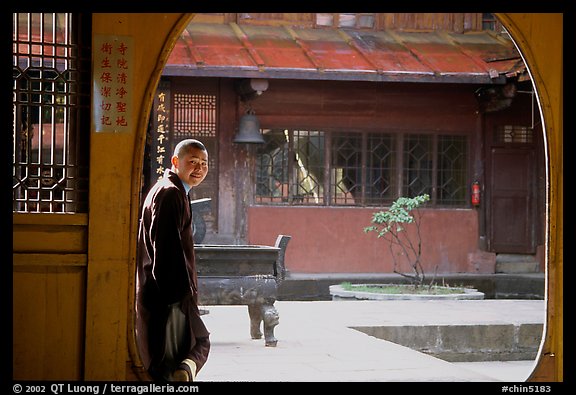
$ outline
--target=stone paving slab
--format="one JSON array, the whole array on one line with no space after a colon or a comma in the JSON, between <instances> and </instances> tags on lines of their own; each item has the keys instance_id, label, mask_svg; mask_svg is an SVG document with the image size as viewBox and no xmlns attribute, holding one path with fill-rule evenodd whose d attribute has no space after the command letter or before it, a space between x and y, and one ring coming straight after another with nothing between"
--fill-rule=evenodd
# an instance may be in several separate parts
<instances>
[{"instance_id":1,"label":"stone paving slab","mask_svg":"<svg viewBox=\"0 0 576 395\"><path fill-rule=\"evenodd\" d=\"M198 381L235 382L386 382L390 381L459 382L478 382L499 381L492 375L486 374L487 364L483 371L467 369L465 365L450 363L397 344L370 336L350 328L354 326L383 325L412 325L424 323L450 325L498 323L542 323L545 317L545 302L540 300L409 301L290 302L281 300L275 304L280 316L280 323L274 331L279 343L276 347L264 347L264 339L252 340L249 334L249 319L246 306L205 306L210 312L202 317L211 333L212 350L208 362L198 376Z\"/></svg>"}]
</instances>

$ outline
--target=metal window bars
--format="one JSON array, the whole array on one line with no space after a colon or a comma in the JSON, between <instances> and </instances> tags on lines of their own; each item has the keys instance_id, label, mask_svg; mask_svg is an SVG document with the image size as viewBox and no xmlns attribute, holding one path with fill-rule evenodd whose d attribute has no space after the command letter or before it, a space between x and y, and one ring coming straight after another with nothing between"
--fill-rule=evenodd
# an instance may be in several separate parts
<instances>
[{"instance_id":1,"label":"metal window bars","mask_svg":"<svg viewBox=\"0 0 576 395\"><path fill-rule=\"evenodd\" d=\"M12 137L13 183L13 212L37 212L62 213L87 212L88 198L88 164L89 110L89 78L90 67L89 48L80 48L80 33L78 19L70 14L60 13L13 13L13 133Z\"/></svg>"}]
</instances>

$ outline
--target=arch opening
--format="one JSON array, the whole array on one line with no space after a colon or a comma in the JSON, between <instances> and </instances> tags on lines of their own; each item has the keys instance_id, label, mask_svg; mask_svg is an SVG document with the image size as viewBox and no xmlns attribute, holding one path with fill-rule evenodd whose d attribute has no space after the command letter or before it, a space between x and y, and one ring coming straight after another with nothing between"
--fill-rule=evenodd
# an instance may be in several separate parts
<instances>
[{"instance_id":1,"label":"arch opening","mask_svg":"<svg viewBox=\"0 0 576 395\"><path fill-rule=\"evenodd\" d=\"M532 77L532 85L534 92L534 97L537 103L537 111L534 112L539 114L540 121L532 117L535 123L541 122L542 130L542 136L544 147L545 165L545 206L546 210L545 214L546 218L544 230L545 249L545 295L547 307L547 313L548 315L549 271L548 267L549 263L549 259L550 215L549 211L550 203L550 187L549 150L544 119L544 114L541 110L542 106L538 89L537 84ZM171 35L171 42L175 41L185 29L187 23L182 23L178 25L179 31L174 31ZM505 25L510 26L511 22L499 14L495 14L498 19ZM537 361L540 357L545 339L546 328L545 328L538 356ZM514 39L514 32L512 31L509 35L522 55L522 48L520 48ZM523 55L524 62L531 76L532 76L531 66L526 60ZM193 20L195 14L189 14L184 19ZM139 356L135 354L135 361L139 361ZM168 54L166 53L164 61L168 58ZM157 79L160 80L160 75Z\"/></svg>"}]
</instances>

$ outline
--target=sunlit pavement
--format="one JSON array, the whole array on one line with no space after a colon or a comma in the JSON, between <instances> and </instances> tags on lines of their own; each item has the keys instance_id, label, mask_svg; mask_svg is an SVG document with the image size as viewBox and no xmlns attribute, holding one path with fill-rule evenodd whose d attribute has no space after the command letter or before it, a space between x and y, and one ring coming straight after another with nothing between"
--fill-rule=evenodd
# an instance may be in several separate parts
<instances>
[{"instance_id":1,"label":"sunlit pavement","mask_svg":"<svg viewBox=\"0 0 576 395\"><path fill-rule=\"evenodd\" d=\"M300 302L280 301L275 304L280 316L280 324L274 329L278 343L276 347L265 347L263 339L257 340L250 339L247 306L205 306L210 312L202 317L211 333L212 350L209 359L196 379L201 382L386 382L390 381L411 382L493 382L497 381L518 382L526 380L533 369L534 361L461 362L451 363L391 342L375 338L350 328L359 326L452 325L544 323L546 303L542 300L500 300L420 301L407 300L403 301L334 301Z\"/></svg>"}]
</instances>

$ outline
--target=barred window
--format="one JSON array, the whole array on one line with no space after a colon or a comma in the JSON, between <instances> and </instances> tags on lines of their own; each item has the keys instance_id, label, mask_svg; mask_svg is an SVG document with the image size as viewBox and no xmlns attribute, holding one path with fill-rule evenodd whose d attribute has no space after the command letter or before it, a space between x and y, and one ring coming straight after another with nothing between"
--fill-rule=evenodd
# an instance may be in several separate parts
<instances>
[{"instance_id":1,"label":"barred window","mask_svg":"<svg viewBox=\"0 0 576 395\"><path fill-rule=\"evenodd\" d=\"M83 16L64 13L13 13L13 133L12 137L13 181L13 212L28 212L72 213L88 211L88 179L90 116L90 81L91 59L90 42L91 38L90 15Z\"/></svg>"},{"instance_id":2,"label":"barred window","mask_svg":"<svg viewBox=\"0 0 576 395\"><path fill-rule=\"evenodd\" d=\"M467 200L467 193L468 177L467 166L468 158L467 139L462 136L439 136L437 154L438 161L437 170L438 177L437 182L437 199L441 204L448 205L464 205Z\"/></svg>"},{"instance_id":3,"label":"barred window","mask_svg":"<svg viewBox=\"0 0 576 395\"><path fill-rule=\"evenodd\" d=\"M192 135L198 138L209 137L214 137L216 133L216 95L181 93L175 93L172 98L174 111L174 137L179 140L190 137Z\"/></svg>"},{"instance_id":4,"label":"barred window","mask_svg":"<svg viewBox=\"0 0 576 395\"><path fill-rule=\"evenodd\" d=\"M495 132L494 137L495 143L510 143L529 144L533 143L534 130L529 127L518 125L500 125L495 128Z\"/></svg>"},{"instance_id":5,"label":"barred window","mask_svg":"<svg viewBox=\"0 0 576 395\"><path fill-rule=\"evenodd\" d=\"M410 135L405 138L403 155L404 159L404 176L403 195L410 197L417 196L425 193L432 196L433 174L433 160L432 135Z\"/></svg>"},{"instance_id":6,"label":"barred window","mask_svg":"<svg viewBox=\"0 0 576 395\"><path fill-rule=\"evenodd\" d=\"M289 169L288 160L288 140L283 130L265 130L263 134L266 142L264 148L259 149L257 160L256 189L256 198L258 203L271 202L287 202L289 197L288 190L288 184L289 180L288 173Z\"/></svg>"},{"instance_id":7,"label":"barred window","mask_svg":"<svg viewBox=\"0 0 576 395\"><path fill-rule=\"evenodd\" d=\"M378 205L383 203L392 201L396 196L396 192L397 178L396 174L397 164L397 140L395 135L389 134L368 134L367 138L368 142L366 153L367 158L366 171L366 205Z\"/></svg>"},{"instance_id":8,"label":"barred window","mask_svg":"<svg viewBox=\"0 0 576 395\"><path fill-rule=\"evenodd\" d=\"M257 152L257 167L256 203L269 204L355 206L379 206L389 204L399 196L416 196L427 192L431 197L431 206L465 206L467 202L468 168L468 140L466 136L355 132L315 132L280 130L265 130L263 134L266 142Z\"/></svg>"},{"instance_id":9,"label":"barred window","mask_svg":"<svg viewBox=\"0 0 576 395\"><path fill-rule=\"evenodd\" d=\"M317 204L324 204L325 199L324 192L324 132L310 131L272 129L274 130L264 130L265 146L259 149L257 161L257 169L256 202L263 203Z\"/></svg>"},{"instance_id":10,"label":"barred window","mask_svg":"<svg viewBox=\"0 0 576 395\"><path fill-rule=\"evenodd\" d=\"M293 186L293 195L300 203L323 204L324 202L323 180L324 140L323 132L311 131L294 131L292 137L294 150L295 170L295 174Z\"/></svg>"},{"instance_id":11,"label":"barred window","mask_svg":"<svg viewBox=\"0 0 576 395\"><path fill-rule=\"evenodd\" d=\"M362 203L362 188L363 184L362 173L363 166L362 161L362 135L359 133L338 133L332 138L331 161L331 203L338 205L354 205Z\"/></svg>"}]
</instances>

